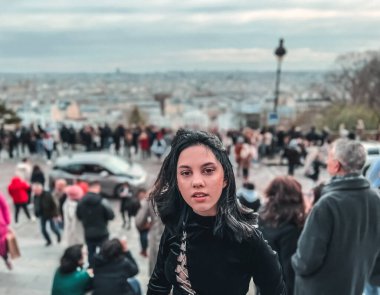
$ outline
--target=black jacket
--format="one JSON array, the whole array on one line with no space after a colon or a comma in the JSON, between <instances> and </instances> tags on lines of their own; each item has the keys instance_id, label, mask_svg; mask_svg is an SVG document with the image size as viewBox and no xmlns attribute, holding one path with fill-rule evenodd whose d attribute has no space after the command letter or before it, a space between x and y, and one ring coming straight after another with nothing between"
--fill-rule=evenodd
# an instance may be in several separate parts
<instances>
[{"instance_id":1,"label":"black jacket","mask_svg":"<svg viewBox=\"0 0 380 295\"><path fill-rule=\"evenodd\" d=\"M37 196L36 194L34 197L34 212L37 217L41 217L47 219L51 219L57 216L58 216L58 209L56 204L50 192L47 191L43 191L41 195Z\"/></svg>"},{"instance_id":2,"label":"black jacket","mask_svg":"<svg viewBox=\"0 0 380 295\"><path fill-rule=\"evenodd\" d=\"M96 254L94 257L94 275L93 286L94 288L93 295L132 295L134 294L126 279L135 276L138 272L138 267L134 259L129 251L125 253L125 257L121 257L121 258L114 261L110 261L106 259L100 254Z\"/></svg>"},{"instance_id":3,"label":"black jacket","mask_svg":"<svg viewBox=\"0 0 380 295\"><path fill-rule=\"evenodd\" d=\"M282 267L283 275L284 279L287 289L287 295L293 295L295 275L291 263L291 259L292 255L296 252L298 239L301 233L302 229L291 223L282 224L277 227L273 227L260 220L260 229L262 232L264 237L268 242L272 249L278 253L280 263Z\"/></svg>"},{"instance_id":4,"label":"black jacket","mask_svg":"<svg viewBox=\"0 0 380 295\"><path fill-rule=\"evenodd\" d=\"M101 240L107 238L109 234L107 227L108 221L114 219L114 213L108 202L99 195L91 192L88 192L79 203L77 209L76 213L78 218L83 224L84 229L85 233L85 238L88 240Z\"/></svg>"},{"instance_id":5,"label":"black jacket","mask_svg":"<svg viewBox=\"0 0 380 295\"><path fill-rule=\"evenodd\" d=\"M191 212L186 228L187 236L186 249L187 267L192 288L200 295L246 295L249 289L249 284L252 278L261 291L260 295L280 295L286 292L277 255L267 244L258 230L254 237L239 243L228 238L219 238L213 235L213 228L215 221L215 217L203 217ZM182 292L177 283L175 269L177 265L177 257L179 253L180 237L176 236L167 226L162 236L156 265L148 286L148 295L168 295L173 286L173 295L180 295L187 294Z\"/></svg>"},{"instance_id":6,"label":"black jacket","mask_svg":"<svg viewBox=\"0 0 380 295\"><path fill-rule=\"evenodd\" d=\"M37 171L39 172L32 172L31 179L31 183L39 183L43 185L44 187L45 181L45 177L42 171Z\"/></svg>"},{"instance_id":7,"label":"black jacket","mask_svg":"<svg viewBox=\"0 0 380 295\"><path fill-rule=\"evenodd\" d=\"M311 211L299 240L296 254L292 258L292 264L296 273L295 288L295 294L322 295L333 295L337 294L352 295L362 294L365 282L369 280L370 273L380 252L380 199L378 194L371 189L367 180L357 175L349 175L345 177L335 178L322 190L322 197Z\"/></svg>"}]
</instances>

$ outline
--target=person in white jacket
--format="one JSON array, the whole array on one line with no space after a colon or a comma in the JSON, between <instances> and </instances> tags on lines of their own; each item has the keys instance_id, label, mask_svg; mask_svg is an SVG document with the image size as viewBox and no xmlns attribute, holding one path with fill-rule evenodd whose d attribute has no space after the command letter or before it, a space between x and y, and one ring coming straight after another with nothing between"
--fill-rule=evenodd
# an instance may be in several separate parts
<instances>
[{"instance_id":1,"label":"person in white jacket","mask_svg":"<svg viewBox=\"0 0 380 295\"><path fill-rule=\"evenodd\" d=\"M69 185L65 190L67 198L63 206L63 214L65 222L64 223L64 239L69 247L70 246L76 244L84 244L84 231L82 223L76 216L76 211L78 203L84 195L84 193L81 187L77 185Z\"/></svg>"}]
</instances>

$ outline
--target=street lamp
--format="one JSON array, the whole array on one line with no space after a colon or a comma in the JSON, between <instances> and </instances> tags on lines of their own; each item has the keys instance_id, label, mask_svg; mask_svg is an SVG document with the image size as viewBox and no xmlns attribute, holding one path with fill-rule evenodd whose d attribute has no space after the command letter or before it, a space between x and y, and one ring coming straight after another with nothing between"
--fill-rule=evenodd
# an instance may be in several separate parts
<instances>
[{"instance_id":1,"label":"street lamp","mask_svg":"<svg viewBox=\"0 0 380 295\"><path fill-rule=\"evenodd\" d=\"M279 42L279 46L276 49L274 53L277 57L277 62L278 60L277 67L276 79L275 90L274 107L273 111L277 114L277 109L279 94L280 77L281 71L281 66L282 60L285 54L286 54L286 50L283 46L284 40L281 38Z\"/></svg>"}]
</instances>

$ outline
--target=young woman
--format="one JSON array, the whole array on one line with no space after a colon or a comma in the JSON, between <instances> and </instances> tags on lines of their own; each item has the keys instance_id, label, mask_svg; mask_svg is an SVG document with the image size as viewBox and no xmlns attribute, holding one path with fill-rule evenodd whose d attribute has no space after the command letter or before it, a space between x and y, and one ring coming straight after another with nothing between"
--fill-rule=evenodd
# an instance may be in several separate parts
<instances>
[{"instance_id":1,"label":"young woman","mask_svg":"<svg viewBox=\"0 0 380 295\"><path fill-rule=\"evenodd\" d=\"M84 295L90 288L91 290L92 275L91 271L87 271L82 268L85 260L86 252L84 247L80 244L76 244L67 248L64 253L60 261L60 265L55 274L53 282L52 291L52 295L64 295L68 294L75 295Z\"/></svg>"},{"instance_id":2,"label":"young woman","mask_svg":"<svg viewBox=\"0 0 380 295\"><path fill-rule=\"evenodd\" d=\"M180 129L173 140L170 152L163 163L151 195L152 202L166 227L162 237L156 265L148 286L148 295L157 294L169 294L173 288L173 294L225 294L244 295L248 293L250 280L253 279L261 294L285 294L285 287L277 255L264 240L260 232L256 230L257 217L254 212L239 205L236 196L236 187L233 169L225 149L220 141L215 135L205 132Z\"/></svg>"},{"instance_id":3,"label":"young woman","mask_svg":"<svg viewBox=\"0 0 380 295\"><path fill-rule=\"evenodd\" d=\"M287 289L289 295L293 294L295 274L291 264L291 257L295 252L297 248L297 242L303 227L305 219L305 208L304 204L301 184L290 176L278 176L270 183L265 192L266 203L259 209L260 223L260 228L265 238L274 250L278 253Z\"/></svg>"}]
</instances>

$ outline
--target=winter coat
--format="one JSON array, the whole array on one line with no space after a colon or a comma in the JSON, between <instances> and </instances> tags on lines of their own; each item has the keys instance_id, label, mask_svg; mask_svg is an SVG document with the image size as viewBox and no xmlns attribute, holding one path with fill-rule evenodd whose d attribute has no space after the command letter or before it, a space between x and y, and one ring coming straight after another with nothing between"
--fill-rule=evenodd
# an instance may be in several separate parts
<instances>
[{"instance_id":1,"label":"winter coat","mask_svg":"<svg viewBox=\"0 0 380 295\"><path fill-rule=\"evenodd\" d=\"M237 192L237 196L241 204L257 212L260 207L261 203L260 199L256 191L242 187Z\"/></svg>"},{"instance_id":2,"label":"winter coat","mask_svg":"<svg viewBox=\"0 0 380 295\"><path fill-rule=\"evenodd\" d=\"M58 208L50 192L46 191L42 191L41 195L35 195L34 198L34 211L36 216L39 217L46 219L51 219L58 216Z\"/></svg>"},{"instance_id":3,"label":"winter coat","mask_svg":"<svg viewBox=\"0 0 380 295\"><path fill-rule=\"evenodd\" d=\"M82 223L84 228L85 234L85 239L90 240L101 240L107 238L109 234L107 226L108 226L108 221L112 220L115 216L113 211L111 207L108 202L99 195L91 192L88 192L82 199L78 204L76 212L77 217Z\"/></svg>"},{"instance_id":4,"label":"winter coat","mask_svg":"<svg viewBox=\"0 0 380 295\"><path fill-rule=\"evenodd\" d=\"M138 267L134 259L129 251L124 256L112 261L108 260L100 254L95 254L94 259L94 279L93 286L94 288L93 295L103 295L107 294L118 295L133 295L134 293L127 281L128 278L135 276L138 272Z\"/></svg>"},{"instance_id":5,"label":"winter coat","mask_svg":"<svg viewBox=\"0 0 380 295\"><path fill-rule=\"evenodd\" d=\"M378 194L370 188L369 182L364 178L355 174L351 174L344 177L334 177L330 183L326 185L322 192L322 197L314 207L308 217L303 231L298 242L297 252L292 258L292 264L296 274L295 285L295 295L302 294L315 295L333 295L337 294L352 295L362 294L365 282L369 280L370 272L374 267L376 258L380 253L380 199Z\"/></svg>"},{"instance_id":6,"label":"winter coat","mask_svg":"<svg viewBox=\"0 0 380 295\"><path fill-rule=\"evenodd\" d=\"M77 218L76 213L77 207L79 202L74 200L68 199L67 198L63 206L64 228L64 239L67 243L67 247L76 244L84 244L84 231L82 222Z\"/></svg>"},{"instance_id":7,"label":"winter coat","mask_svg":"<svg viewBox=\"0 0 380 295\"><path fill-rule=\"evenodd\" d=\"M139 203L141 203L141 207L138 212L135 218L135 223L137 228L143 228L146 223L147 223L149 219L151 224L148 236L149 242L148 240L149 248L149 274L152 273L155 266L158 252L161 238L162 234L164 230L164 226L161 220L154 211L153 207L152 207L151 203L146 200L144 200Z\"/></svg>"},{"instance_id":8,"label":"winter coat","mask_svg":"<svg viewBox=\"0 0 380 295\"><path fill-rule=\"evenodd\" d=\"M12 178L11 182L8 187L8 190L9 194L12 198L14 203L17 204L23 204L27 203L29 198L28 193L28 191L30 188L29 184L23 180L19 177L16 176Z\"/></svg>"},{"instance_id":9,"label":"winter coat","mask_svg":"<svg viewBox=\"0 0 380 295\"><path fill-rule=\"evenodd\" d=\"M0 193L0 256L5 256L6 252L7 252L6 245L6 236L8 231L8 227L11 221L10 212L10 210L6 200L4 196Z\"/></svg>"},{"instance_id":10,"label":"winter coat","mask_svg":"<svg viewBox=\"0 0 380 295\"><path fill-rule=\"evenodd\" d=\"M287 289L287 295L293 295L294 286L295 274L291 264L291 259L292 255L296 252L298 239L301 233L302 229L291 223L282 224L276 227L273 227L262 220L260 220L260 229L262 232L264 237L268 242L272 249L278 253L280 263L282 267L283 275L284 279Z\"/></svg>"},{"instance_id":11,"label":"winter coat","mask_svg":"<svg viewBox=\"0 0 380 295\"><path fill-rule=\"evenodd\" d=\"M32 172L31 179L31 183L39 183L43 185L44 187L45 182L45 178L43 173L42 171L38 171L36 172Z\"/></svg>"}]
</instances>

